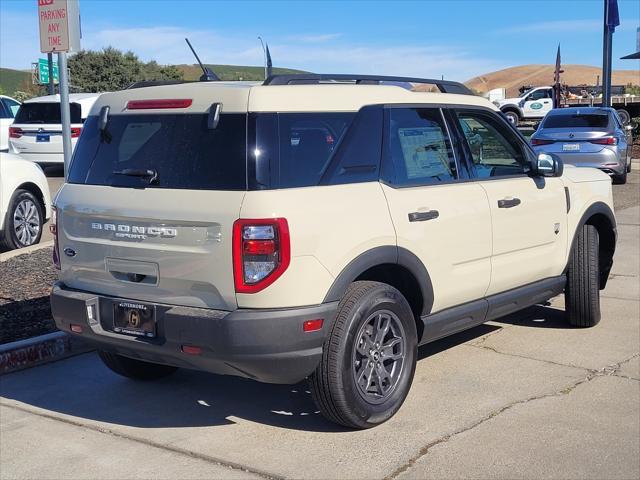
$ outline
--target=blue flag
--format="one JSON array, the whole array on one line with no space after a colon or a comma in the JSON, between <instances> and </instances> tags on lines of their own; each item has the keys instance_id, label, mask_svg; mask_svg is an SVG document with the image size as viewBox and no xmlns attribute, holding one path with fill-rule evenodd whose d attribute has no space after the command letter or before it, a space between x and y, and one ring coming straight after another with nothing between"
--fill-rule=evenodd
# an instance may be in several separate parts
<instances>
[{"instance_id":1,"label":"blue flag","mask_svg":"<svg viewBox=\"0 0 640 480\"><path fill-rule=\"evenodd\" d=\"M612 34L615 30L615 27L620 25L619 13L617 0L606 0L606 7L607 11L605 20L607 28L609 29Z\"/></svg>"}]
</instances>

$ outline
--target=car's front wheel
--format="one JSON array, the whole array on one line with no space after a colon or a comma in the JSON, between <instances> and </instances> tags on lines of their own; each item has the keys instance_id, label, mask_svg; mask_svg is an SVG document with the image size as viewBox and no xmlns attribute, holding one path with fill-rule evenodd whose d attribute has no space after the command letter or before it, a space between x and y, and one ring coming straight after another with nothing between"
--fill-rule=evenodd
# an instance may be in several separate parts
<instances>
[{"instance_id":1,"label":"car's front wheel","mask_svg":"<svg viewBox=\"0 0 640 480\"><path fill-rule=\"evenodd\" d=\"M31 192L21 189L17 189L11 199L5 218L3 231L0 234L0 247L6 250L10 250L22 248L37 244L41 238L44 219L44 214L42 204Z\"/></svg>"},{"instance_id":2,"label":"car's front wheel","mask_svg":"<svg viewBox=\"0 0 640 480\"><path fill-rule=\"evenodd\" d=\"M599 239L597 229L592 225L584 225L578 232L572 250L567 275L567 282L565 290L565 307L567 320L571 325L579 327L591 327L596 325L601 319L599 288Z\"/></svg>"},{"instance_id":3,"label":"car's front wheel","mask_svg":"<svg viewBox=\"0 0 640 480\"><path fill-rule=\"evenodd\" d=\"M324 343L322 360L310 378L310 385L313 398L322 414L331 421L352 428L365 429L383 423L396 413L406 398L414 376L417 353L417 334L413 313L406 299L396 288L383 283L368 281L358 281L351 285L339 305L337 314L330 333Z\"/></svg>"},{"instance_id":4,"label":"car's front wheel","mask_svg":"<svg viewBox=\"0 0 640 480\"><path fill-rule=\"evenodd\" d=\"M177 369L177 367L152 363L139 360L100 350L98 354L102 361L109 369L118 374L125 377L136 380L156 380L173 374Z\"/></svg>"}]
</instances>

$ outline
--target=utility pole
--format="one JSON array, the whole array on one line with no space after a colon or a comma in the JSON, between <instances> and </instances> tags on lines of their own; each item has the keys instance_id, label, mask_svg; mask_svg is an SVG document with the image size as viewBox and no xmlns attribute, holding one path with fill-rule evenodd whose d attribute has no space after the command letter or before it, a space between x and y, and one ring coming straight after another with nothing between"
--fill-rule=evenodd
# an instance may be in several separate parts
<instances>
[{"instance_id":1,"label":"utility pole","mask_svg":"<svg viewBox=\"0 0 640 480\"><path fill-rule=\"evenodd\" d=\"M48 92L50 95L54 95L55 93L54 75L53 68L53 55L50 51L50 53L47 53L48 65L49 78L48 87Z\"/></svg>"}]
</instances>

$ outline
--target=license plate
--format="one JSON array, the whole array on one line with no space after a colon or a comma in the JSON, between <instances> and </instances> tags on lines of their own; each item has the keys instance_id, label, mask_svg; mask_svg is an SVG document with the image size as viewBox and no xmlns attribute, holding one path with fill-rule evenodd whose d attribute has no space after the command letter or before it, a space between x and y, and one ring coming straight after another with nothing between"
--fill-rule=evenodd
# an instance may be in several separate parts
<instances>
[{"instance_id":1,"label":"license plate","mask_svg":"<svg viewBox=\"0 0 640 480\"><path fill-rule=\"evenodd\" d=\"M37 143L50 142L50 135L48 134L37 134L36 137L36 141Z\"/></svg>"},{"instance_id":2,"label":"license plate","mask_svg":"<svg viewBox=\"0 0 640 480\"><path fill-rule=\"evenodd\" d=\"M151 338L156 336L155 306L131 301L121 301L114 304L114 324L113 328L114 332L129 335Z\"/></svg>"},{"instance_id":3,"label":"license plate","mask_svg":"<svg viewBox=\"0 0 640 480\"><path fill-rule=\"evenodd\" d=\"M563 144L563 151L579 151L580 149L580 144L578 143L570 143L568 144Z\"/></svg>"}]
</instances>

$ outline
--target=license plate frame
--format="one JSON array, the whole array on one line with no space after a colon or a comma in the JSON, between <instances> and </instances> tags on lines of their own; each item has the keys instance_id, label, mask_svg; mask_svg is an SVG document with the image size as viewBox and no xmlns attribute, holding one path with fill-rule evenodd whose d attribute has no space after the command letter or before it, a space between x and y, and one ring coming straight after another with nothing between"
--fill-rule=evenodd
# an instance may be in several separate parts
<instances>
[{"instance_id":1,"label":"license plate frame","mask_svg":"<svg viewBox=\"0 0 640 480\"><path fill-rule=\"evenodd\" d=\"M113 305L113 331L119 334L137 337L150 338L155 338L157 335L157 326L155 305L134 301L120 300L122 301L115 301Z\"/></svg>"},{"instance_id":2,"label":"license plate frame","mask_svg":"<svg viewBox=\"0 0 640 480\"><path fill-rule=\"evenodd\" d=\"M564 144L563 145L563 151L571 151L575 152L576 151L580 151L580 144L578 143L566 143Z\"/></svg>"},{"instance_id":3,"label":"license plate frame","mask_svg":"<svg viewBox=\"0 0 640 480\"><path fill-rule=\"evenodd\" d=\"M39 133L37 134L36 135L36 143L49 143L50 141L50 134L47 134Z\"/></svg>"}]
</instances>

